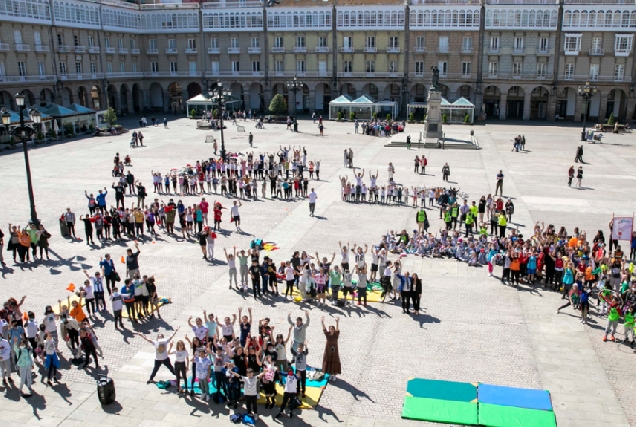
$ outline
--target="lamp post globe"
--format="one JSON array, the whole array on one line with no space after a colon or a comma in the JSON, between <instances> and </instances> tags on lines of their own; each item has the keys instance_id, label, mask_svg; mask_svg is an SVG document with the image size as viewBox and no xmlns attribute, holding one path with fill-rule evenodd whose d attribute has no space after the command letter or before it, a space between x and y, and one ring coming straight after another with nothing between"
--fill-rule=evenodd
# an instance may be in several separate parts
<instances>
[{"instance_id":1,"label":"lamp post globe","mask_svg":"<svg viewBox=\"0 0 636 427\"><path fill-rule=\"evenodd\" d=\"M21 94L16 94L14 98L15 98L16 105L21 108L22 107L24 106L25 100L25 96Z\"/></svg>"}]
</instances>

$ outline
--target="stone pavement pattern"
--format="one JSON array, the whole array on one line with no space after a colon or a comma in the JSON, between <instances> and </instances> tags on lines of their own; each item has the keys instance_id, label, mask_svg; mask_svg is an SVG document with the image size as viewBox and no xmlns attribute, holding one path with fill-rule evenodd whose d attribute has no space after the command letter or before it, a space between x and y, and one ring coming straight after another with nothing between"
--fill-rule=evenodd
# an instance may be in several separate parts
<instances>
[{"instance_id":1,"label":"stone pavement pattern","mask_svg":"<svg viewBox=\"0 0 636 427\"><path fill-rule=\"evenodd\" d=\"M412 376L550 389L559 425L635 426L633 353L620 346L600 342L604 320L591 327L582 326L572 311L554 314L561 300L555 294L526 288L515 290L485 277L484 269L470 269L461 262L403 258L404 269L424 275L423 315L415 321L393 304L371 304L369 309L310 308L312 324L309 330L309 363L319 367L325 342L318 323L323 314L331 324L335 315L342 315L340 349L344 374L326 388L317 410L308 410L288 425L312 425L340 423L350 426L428 425L399 419L406 381ZM386 183L388 161L394 162L396 181L405 185L442 185L440 168L447 160L451 168L451 183L475 199L494 190L494 176L501 168L505 175L504 191L516 201L513 222L530 232L535 221L586 229L589 236L606 226L612 214L630 214L635 208L626 185L636 178L628 166L635 154L632 135L610 135L603 145L585 145L584 189L567 188L566 178L577 144L578 129L566 127L498 125L474 126L482 151L431 151L384 148L385 139L352 134L352 124L325 122L325 138L318 137L311 121L301 121L300 135L284 131L285 125L271 125L259 132L249 122L246 129L256 134L254 152L277 150L280 145L307 146L308 160L321 160L321 181L311 182L319 196L315 218L309 218L307 201L273 201L243 202L241 213L245 234L223 233L216 242L217 257L222 257L222 247L246 248L253 237L275 242L281 249L270 254L276 262L287 259L295 249L326 255L338 250L338 241L373 245L387 229L414 229L414 212L410 207L353 204L341 202L338 176L353 173L342 166L342 150L352 146L355 166L365 169L365 177L379 169L379 183ZM83 269L94 270L100 256L109 251L116 261L125 252L125 243L94 247L61 239L57 231L57 217L70 205L78 216L84 211L83 190L93 192L112 183L110 169L115 151L133 156L133 174L151 189L150 170L163 172L212 155L211 144L203 144L205 132L193 130L191 121L182 119L171 122L169 131L160 127L144 129L148 148L129 149L129 135L74 141L30 151L38 212L53 235L53 260L21 267L10 262L2 272L0 299L28 294L26 308L41 313L44 306L65 297L68 282L81 283ZM91 425L193 425L213 420L220 425L229 424L227 409L182 399L145 383L152 366L153 348L128 332L122 335L108 322L97 330L105 355L102 364L116 380L118 403L102 409L95 394L94 377L74 368L62 370L64 384L50 389L38 383L36 397L18 402L16 390L3 391L0 420L4 424ZM300 314L298 304L270 299L258 302L228 290L225 261L211 264L201 260L198 244L160 235L156 240L142 240L141 273L156 275L160 293L174 301L162 309L163 320L137 325L137 330L154 333L181 327L176 339L185 336L188 316L201 316L203 308L221 317L236 312L239 307L253 307L255 320L268 315L280 333L286 330L286 313ZM22 223L28 211L22 156L18 153L0 156L5 208L1 222ZM228 150L248 151L247 133L236 133L232 125L226 134ZM429 163L426 176L412 174L414 154L426 153ZM525 131L528 153L510 153L512 137ZM447 127L447 136L468 133L468 126ZM436 210L428 210L433 230L440 226ZM199 197L183 197L184 203L196 203ZM274 425L266 410L266 424ZM224 227L231 230L226 213Z\"/></svg>"}]
</instances>

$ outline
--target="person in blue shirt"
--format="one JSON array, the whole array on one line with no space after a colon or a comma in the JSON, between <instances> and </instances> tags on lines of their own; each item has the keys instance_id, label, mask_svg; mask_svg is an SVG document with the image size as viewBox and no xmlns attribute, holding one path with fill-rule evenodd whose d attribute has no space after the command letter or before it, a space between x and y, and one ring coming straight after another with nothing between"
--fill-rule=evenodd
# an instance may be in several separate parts
<instances>
[{"instance_id":1,"label":"person in blue shirt","mask_svg":"<svg viewBox=\"0 0 636 427\"><path fill-rule=\"evenodd\" d=\"M106 281L106 287L109 295L112 293L111 288L111 284L113 288L116 284L116 279L115 281L116 271L114 261L111 259L110 254L105 254L105 259L101 260L99 264L101 266L103 275Z\"/></svg>"},{"instance_id":2,"label":"person in blue shirt","mask_svg":"<svg viewBox=\"0 0 636 427\"><path fill-rule=\"evenodd\" d=\"M102 190L98 190L98 194L96 197L97 207L101 212L103 216L105 214L106 206L106 197L108 192L107 191L106 187L105 186L102 192Z\"/></svg>"},{"instance_id":3,"label":"person in blue shirt","mask_svg":"<svg viewBox=\"0 0 636 427\"><path fill-rule=\"evenodd\" d=\"M228 362L222 370L222 373L225 374L228 394L228 407L232 405L237 409L239 396L240 396L240 384L239 379L233 374L238 372L238 368L232 362Z\"/></svg>"}]
</instances>

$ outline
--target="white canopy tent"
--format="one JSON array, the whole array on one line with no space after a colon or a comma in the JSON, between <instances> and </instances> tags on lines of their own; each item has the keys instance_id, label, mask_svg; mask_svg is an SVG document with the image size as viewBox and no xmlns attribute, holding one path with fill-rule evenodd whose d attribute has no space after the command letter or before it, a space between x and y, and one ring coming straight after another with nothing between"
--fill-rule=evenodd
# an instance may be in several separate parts
<instances>
[{"instance_id":1,"label":"white canopy tent","mask_svg":"<svg viewBox=\"0 0 636 427\"><path fill-rule=\"evenodd\" d=\"M446 99L442 98L441 109L441 113L447 115L448 123L464 123L467 114L469 118L469 123L474 123L474 115L475 105L463 97L462 97L450 104Z\"/></svg>"},{"instance_id":2,"label":"white canopy tent","mask_svg":"<svg viewBox=\"0 0 636 427\"><path fill-rule=\"evenodd\" d=\"M196 117L200 117L203 111L212 111L218 108L218 95L213 97L204 96L203 94L200 94L186 101L187 109L187 115L190 116L190 112L194 109L196 112ZM224 103L226 111L234 111L238 110L241 104L241 100L236 100L227 96Z\"/></svg>"},{"instance_id":3,"label":"white canopy tent","mask_svg":"<svg viewBox=\"0 0 636 427\"><path fill-rule=\"evenodd\" d=\"M391 101L374 101L365 95L353 100L347 95L342 95L338 98L330 102L329 119L333 120L337 119L338 112L342 113L343 118L348 119L351 113L354 113L356 119L369 120L373 118L375 112L379 119L385 119L388 113L394 120L397 116L398 112L398 106L397 102Z\"/></svg>"}]
</instances>

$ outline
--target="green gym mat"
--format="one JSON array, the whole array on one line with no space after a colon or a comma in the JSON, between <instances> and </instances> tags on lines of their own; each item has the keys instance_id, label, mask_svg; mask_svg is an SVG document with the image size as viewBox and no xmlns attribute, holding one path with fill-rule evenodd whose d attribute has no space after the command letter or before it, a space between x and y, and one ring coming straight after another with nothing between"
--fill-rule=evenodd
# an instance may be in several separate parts
<instances>
[{"instance_id":1,"label":"green gym mat","mask_svg":"<svg viewBox=\"0 0 636 427\"><path fill-rule=\"evenodd\" d=\"M484 403L479 403L479 424L488 427L556 427L556 419L553 411L527 409L508 406L503 406Z\"/></svg>"},{"instance_id":2,"label":"green gym mat","mask_svg":"<svg viewBox=\"0 0 636 427\"><path fill-rule=\"evenodd\" d=\"M471 402L465 402L441 400L425 398L419 398L410 396L406 396L404 401L402 413L402 418L423 421L427 421L450 424L477 425L478 421L478 404Z\"/></svg>"},{"instance_id":3,"label":"green gym mat","mask_svg":"<svg viewBox=\"0 0 636 427\"><path fill-rule=\"evenodd\" d=\"M407 395L419 398L437 399L441 400L461 402L477 402L477 388L476 384L439 380L435 380L419 378L415 378L408 381L407 386Z\"/></svg>"}]
</instances>

